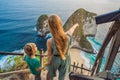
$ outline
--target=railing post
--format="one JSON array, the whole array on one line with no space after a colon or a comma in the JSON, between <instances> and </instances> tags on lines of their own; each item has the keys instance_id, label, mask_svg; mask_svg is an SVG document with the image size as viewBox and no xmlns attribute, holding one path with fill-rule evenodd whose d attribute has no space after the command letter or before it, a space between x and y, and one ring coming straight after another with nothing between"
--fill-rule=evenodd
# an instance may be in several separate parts
<instances>
[{"instance_id":1,"label":"railing post","mask_svg":"<svg viewBox=\"0 0 120 80\"><path fill-rule=\"evenodd\" d=\"M42 48L40 51L40 62L42 65L42 60L44 51Z\"/></svg>"},{"instance_id":2,"label":"railing post","mask_svg":"<svg viewBox=\"0 0 120 80\"><path fill-rule=\"evenodd\" d=\"M75 61L73 64L73 70L74 72L75 65Z\"/></svg>"},{"instance_id":3,"label":"railing post","mask_svg":"<svg viewBox=\"0 0 120 80\"><path fill-rule=\"evenodd\" d=\"M78 67L79 63L78 62L76 66L75 64L76 68L75 72L77 72Z\"/></svg>"},{"instance_id":4,"label":"railing post","mask_svg":"<svg viewBox=\"0 0 120 80\"><path fill-rule=\"evenodd\" d=\"M83 70L83 64L81 64L81 73L83 74L82 68Z\"/></svg>"}]
</instances>

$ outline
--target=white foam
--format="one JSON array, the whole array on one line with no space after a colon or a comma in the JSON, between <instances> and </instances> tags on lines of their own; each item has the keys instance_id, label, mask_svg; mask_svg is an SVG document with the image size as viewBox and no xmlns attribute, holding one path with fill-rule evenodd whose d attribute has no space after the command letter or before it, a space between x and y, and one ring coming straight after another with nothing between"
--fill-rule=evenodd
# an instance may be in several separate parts
<instances>
[{"instance_id":1,"label":"white foam","mask_svg":"<svg viewBox=\"0 0 120 80\"><path fill-rule=\"evenodd\" d=\"M6 55L8 56L3 56L0 61L0 68L2 68L2 70L5 66L4 63L5 65L7 61L8 63L7 59L11 56ZM24 49L22 49L13 51L14 52L23 53L24 51ZM12 60L10 64L13 65L14 63ZM15 58L17 56L12 56L12 58Z\"/></svg>"},{"instance_id":2,"label":"white foam","mask_svg":"<svg viewBox=\"0 0 120 80\"><path fill-rule=\"evenodd\" d=\"M7 59L8 57L9 56L5 56L1 58L3 59L0 60L0 68L1 68L5 67L3 65Z\"/></svg>"},{"instance_id":3,"label":"white foam","mask_svg":"<svg viewBox=\"0 0 120 80\"><path fill-rule=\"evenodd\" d=\"M24 49L22 49L13 51L14 52L23 53L24 51Z\"/></svg>"},{"instance_id":4,"label":"white foam","mask_svg":"<svg viewBox=\"0 0 120 80\"><path fill-rule=\"evenodd\" d=\"M35 27L31 30L37 31L36 27Z\"/></svg>"},{"instance_id":5,"label":"white foam","mask_svg":"<svg viewBox=\"0 0 120 80\"><path fill-rule=\"evenodd\" d=\"M90 60L86 57L85 56L85 52L81 51L80 54L80 55L85 61L85 65L88 69L89 68L91 67Z\"/></svg>"}]
</instances>

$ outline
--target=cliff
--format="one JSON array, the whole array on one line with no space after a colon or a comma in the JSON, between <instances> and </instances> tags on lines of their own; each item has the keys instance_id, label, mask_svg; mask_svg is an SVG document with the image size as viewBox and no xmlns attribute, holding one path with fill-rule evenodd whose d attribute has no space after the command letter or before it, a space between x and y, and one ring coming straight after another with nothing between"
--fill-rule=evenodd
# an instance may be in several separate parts
<instances>
[{"instance_id":1,"label":"cliff","mask_svg":"<svg viewBox=\"0 0 120 80\"><path fill-rule=\"evenodd\" d=\"M95 20L94 22L94 17L97 15L95 13L89 12L81 8L81 9L76 10L73 14L69 17L64 26L65 31L69 30L75 23L78 23L79 25L79 27L75 30L73 35L73 39L78 42L80 48L86 49L92 51L90 50L94 50L93 49L91 45L87 39L86 40L86 36L95 36L96 30L96 26L94 24Z\"/></svg>"},{"instance_id":2,"label":"cliff","mask_svg":"<svg viewBox=\"0 0 120 80\"><path fill-rule=\"evenodd\" d=\"M47 23L48 16L45 14L44 14L40 16L37 21L36 28L38 32L39 35L44 36L45 36L45 34L49 33L48 22Z\"/></svg>"}]
</instances>

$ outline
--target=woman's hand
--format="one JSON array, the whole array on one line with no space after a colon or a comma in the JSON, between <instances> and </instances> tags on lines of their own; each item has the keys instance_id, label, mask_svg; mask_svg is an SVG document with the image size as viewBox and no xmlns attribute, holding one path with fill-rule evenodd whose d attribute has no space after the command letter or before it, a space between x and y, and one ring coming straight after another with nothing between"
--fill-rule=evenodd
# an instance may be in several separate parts
<instances>
[{"instance_id":1,"label":"woman's hand","mask_svg":"<svg viewBox=\"0 0 120 80\"><path fill-rule=\"evenodd\" d=\"M66 33L67 33L72 36L77 26L78 28L79 24L77 23L73 25Z\"/></svg>"}]
</instances>

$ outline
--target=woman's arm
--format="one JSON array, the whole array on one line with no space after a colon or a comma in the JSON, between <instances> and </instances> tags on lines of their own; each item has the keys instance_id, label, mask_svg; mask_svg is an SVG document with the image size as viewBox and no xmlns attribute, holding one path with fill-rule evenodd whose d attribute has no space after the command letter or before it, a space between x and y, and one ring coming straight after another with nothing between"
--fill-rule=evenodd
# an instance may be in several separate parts
<instances>
[{"instance_id":1,"label":"woman's arm","mask_svg":"<svg viewBox=\"0 0 120 80\"><path fill-rule=\"evenodd\" d=\"M47 66L50 64L50 63L52 55L52 38L51 38L47 40L47 46L48 58L48 63L44 65Z\"/></svg>"},{"instance_id":2,"label":"woman's arm","mask_svg":"<svg viewBox=\"0 0 120 80\"><path fill-rule=\"evenodd\" d=\"M47 47L48 57L48 61L43 67L37 68L35 69L38 71L39 71L43 69L50 64L51 59L52 55L52 42L51 38L47 40Z\"/></svg>"},{"instance_id":3,"label":"woman's arm","mask_svg":"<svg viewBox=\"0 0 120 80\"><path fill-rule=\"evenodd\" d=\"M73 25L66 33L67 33L72 36L74 31L75 30L78 25L79 27L79 24L77 23Z\"/></svg>"}]
</instances>

